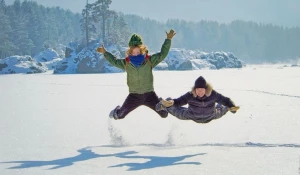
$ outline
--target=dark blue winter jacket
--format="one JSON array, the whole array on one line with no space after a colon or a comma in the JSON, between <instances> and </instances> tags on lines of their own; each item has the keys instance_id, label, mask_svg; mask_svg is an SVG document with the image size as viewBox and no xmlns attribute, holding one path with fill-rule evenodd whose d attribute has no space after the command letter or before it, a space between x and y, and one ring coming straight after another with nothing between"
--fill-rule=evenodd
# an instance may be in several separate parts
<instances>
[{"instance_id":1,"label":"dark blue winter jacket","mask_svg":"<svg viewBox=\"0 0 300 175\"><path fill-rule=\"evenodd\" d=\"M188 92L180 97L176 99L172 99L174 100L174 106L177 107L183 106L187 104L188 104L188 109L196 115L198 114L202 116L208 116L213 114L214 112L215 107L215 103L218 103L228 107L233 107L235 106L233 102L229 98L222 95L215 91L209 83L206 89L206 94L202 97L201 98L196 95L195 88L192 89L192 91Z\"/></svg>"}]
</instances>

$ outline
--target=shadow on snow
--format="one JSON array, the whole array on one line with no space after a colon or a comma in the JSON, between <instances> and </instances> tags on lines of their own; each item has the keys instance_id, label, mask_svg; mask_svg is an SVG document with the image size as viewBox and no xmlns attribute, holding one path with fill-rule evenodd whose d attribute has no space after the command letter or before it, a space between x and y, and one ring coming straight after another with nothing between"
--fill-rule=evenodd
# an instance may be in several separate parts
<instances>
[{"instance_id":1,"label":"shadow on snow","mask_svg":"<svg viewBox=\"0 0 300 175\"><path fill-rule=\"evenodd\" d=\"M109 167L121 167L125 166L129 167L128 171L133 171L138 170L155 168L162 167L187 164L194 165L199 165L202 163L198 162L180 162L184 160L184 159L200 155L204 155L205 153L194 154L181 156L168 157L162 156L135 156L130 154L135 154L138 152L133 151L129 151L124 154L120 154L117 156L116 157L128 159L144 159L148 160L148 161L141 163L133 163L135 162L121 164L112 166Z\"/></svg>"},{"instance_id":2,"label":"shadow on snow","mask_svg":"<svg viewBox=\"0 0 300 175\"><path fill-rule=\"evenodd\" d=\"M133 171L138 170L155 168L169 166L180 165L185 164L196 165L200 165L200 162L181 162L185 159L200 155L204 155L207 153L202 153L187 155L169 157L165 156L149 156L135 155L139 153L135 151L129 151L111 154L98 154L87 148L93 148L92 147L88 147L77 150L80 154L72 157L70 157L46 161L39 160L35 161L16 161L2 162L0 163L19 164L19 165L8 168L9 169L15 169L30 168L48 166L54 166L48 169L56 169L65 167L70 166L77 162L85 161L97 158L108 157L115 157L130 160L138 160L140 163L133 162L109 166L111 168L127 166L129 171ZM296 148L300 148L300 144L273 144L259 143L247 142L245 143L236 143L231 144L225 143L211 143L191 145L175 146L170 146L175 148L182 147L202 147L206 146L233 147L258 147L262 148L279 147ZM164 144L140 144L134 146L144 146L163 147L167 146ZM114 147L116 148L121 147L125 147L127 146L105 145L94 147ZM141 159L145 159L146 161L141 163L140 164Z\"/></svg>"},{"instance_id":3,"label":"shadow on snow","mask_svg":"<svg viewBox=\"0 0 300 175\"><path fill-rule=\"evenodd\" d=\"M9 169L16 169L31 168L47 166L54 166L48 170L55 169L63 168L69 166L70 166L77 162L85 161L97 158L106 157L115 157L127 159L137 159L140 161L140 159L146 159L147 161L143 163L136 163L133 162L110 166L110 168L117 167L127 166L129 167L128 171L140 170L144 169L148 169L167 166L179 165L184 164L199 165L202 163L196 162L180 162L187 158L193 157L199 155L203 155L206 153L203 153L188 155L170 157L160 156L146 156L134 155L139 153L135 151L128 151L119 153L111 154L98 154L93 152L93 151L86 148L81 149L77 150L80 154L72 157L70 157L46 161L40 160L31 161L31 160L20 161L16 161L2 162L0 163L19 164L19 165L8 168Z\"/></svg>"}]
</instances>

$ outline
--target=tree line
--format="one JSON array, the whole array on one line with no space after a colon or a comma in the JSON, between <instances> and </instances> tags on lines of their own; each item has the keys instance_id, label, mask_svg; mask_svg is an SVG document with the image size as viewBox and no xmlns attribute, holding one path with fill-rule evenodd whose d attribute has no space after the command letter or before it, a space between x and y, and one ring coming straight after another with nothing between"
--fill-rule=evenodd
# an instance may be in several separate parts
<instances>
[{"instance_id":1,"label":"tree line","mask_svg":"<svg viewBox=\"0 0 300 175\"><path fill-rule=\"evenodd\" d=\"M213 21L202 20L198 22L191 22L183 20L174 19L170 19L164 23L134 15L124 15L125 20L128 24L131 31L135 31L141 34L144 38L149 47L155 50L159 50L165 33L161 30L166 30L173 28L177 33L172 42L172 47L190 49L197 49L205 52L220 51L231 52L235 54L238 58L250 63L274 62L294 60L300 58L300 27L289 28L281 26L269 24L258 23L251 21L236 20L229 23L220 23Z\"/></svg>"},{"instance_id":2,"label":"tree line","mask_svg":"<svg viewBox=\"0 0 300 175\"><path fill-rule=\"evenodd\" d=\"M50 47L55 48L59 43L63 44L67 40L76 40L80 39L80 27L79 22L80 16L79 14L75 14L68 10L64 10L58 7L49 8L39 5L35 2L31 1L23 1L21 4L20 0L15 0L12 5L6 5L4 0L0 0L0 39L1 43L0 48L0 58L4 58L13 55L34 55L46 48Z\"/></svg>"},{"instance_id":3,"label":"tree line","mask_svg":"<svg viewBox=\"0 0 300 175\"><path fill-rule=\"evenodd\" d=\"M239 58L250 63L287 61L292 59L296 59L300 57L300 27L288 28L276 25L237 20L229 23L220 23L213 21L200 20L199 22L191 22L183 20L174 19L170 19L166 22L160 22L135 15L124 14L115 12L109 8L113 0L98 0L93 3L86 2L81 14L62 9L58 7L45 7L32 1L26 1L15 0L12 5L6 5L4 0L0 0L0 59L13 55L29 55L33 56L46 48L55 48L59 44L67 44L72 41L78 43L82 48L95 40L98 40L106 45L115 44L122 46L127 46L128 39L132 33L139 33L143 38L150 51L154 52L159 50L165 36L165 32L171 28L175 30L177 34L172 43L172 47L191 49L196 49L207 52L218 51L232 52Z\"/></svg>"},{"instance_id":4,"label":"tree line","mask_svg":"<svg viewBox=\"0 0 300 175\"><path fill-rule=\"evenodd\" d=\"M92 41L98 39L105 44L114 44L125 45L130 34L126 23L123 18L113 11L108 8L112 1L110 0L99 0L93 3L86 3L86 5L83 9L81 14L77 13L73 13L69 10L65 10L59 7L45 7L33 1L26 1L15 0L12 5L6 5L5 0L0 0L0 54L0 59L13 55L29 55L33 56L47 48L56 48L59 44L63 44L67 45L70 42L80 44L79 48L86 46Z\"/></svg>"}]
</instances>

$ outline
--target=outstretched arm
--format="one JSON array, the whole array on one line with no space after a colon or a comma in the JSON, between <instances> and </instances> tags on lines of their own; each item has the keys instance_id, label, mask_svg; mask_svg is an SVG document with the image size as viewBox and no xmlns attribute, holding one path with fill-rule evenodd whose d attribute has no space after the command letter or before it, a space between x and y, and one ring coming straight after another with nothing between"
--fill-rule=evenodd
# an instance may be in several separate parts
<instances>
[{"instance_id":1,"label":"outstretched arm","mask_svg":"<svg viewBox=\"0 0 300 175\"><path fill-rule=\"evenodd\" d=\"M191 95L188 91L187 93L183 95L176 99L174 99L174 105L177 107L183 106L189 103L187 102L190 100L188 100Z\"/></svg>"},{"instance_id":2,"label":"outstretched arm","mask_svg":"<svg viewBox=\"0 0 300 175\"><path fill-rule=\"evenodd\" d=\"M124 67L126 63L125 64L125 59L117 59L115 56L108 52L106 50L104 47L104 45L101 45L103 46L97 48L97 52L102 53L106 59L110 64L123 70L124 70Z\"/></svg>"},{"instance_id":3,"label":"outstretched arm","mask_svg":"<svg viewBox=\"0 0 300 175\"><path fill-rule=\"evenodd\" d=\"M219 93L215 91L212 93L215 93L216 98L216 102L225 106L230 107L234 107L235 105L230 98L226 97Z\"/></svg>"},{"instance_id":4,"label":"outstretched arm","mask_svg":"<svg viewBox=\"0 0 300 175\"><path fill-rule=\"evenodd\" d=\"M229 111L233 112L231 113L236 113L236 112L240 107L235 105L235 104L230 98L226 97L221 94L217 93L219 92L214 91L213 93L217 94L216 95L216 102L228 107L229 107Z\"/></svg>"},{"instance_id":5,"label":"outstretched arm","mask_svg":"<svg viewBox=\"0 0 300 175\"><path fill-rule=\"evenodd\" d=\"M151 62L153 66L154 67L160 63L163 59L165 59L168 54L169 51L171 46L171 40L176 33L175 32L172 28L169 33L167 32L166 31L167 39L166 38L163 44L160 52L152 55L150 59Z\"/></svg>"}]
</instances>

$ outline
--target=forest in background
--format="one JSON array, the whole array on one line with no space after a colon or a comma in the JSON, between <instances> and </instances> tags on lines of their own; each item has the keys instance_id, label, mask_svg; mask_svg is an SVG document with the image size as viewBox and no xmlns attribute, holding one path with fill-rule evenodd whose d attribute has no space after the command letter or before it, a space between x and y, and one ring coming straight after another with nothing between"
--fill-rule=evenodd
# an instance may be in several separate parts
<instances>
[{"instance_id":1,"label":"forest in background","mask_svg":"<svg viewBox=\"0 0 300 175\"><path fill-rule=\"evenodd\" d=\"M72 12L58 7L45 7L33 1L25 1L15 0L12 5L6 5L5 0L0 0L0 59L13 55L29 55L33 56L47 48L56 48L60 44L68 45L69 42L75 42L82 48L86 46L91 42L95 40L99 40L106 45L115 44L122 46L127 46L128 40L132 33L139 33L143 38L151 53L159 50L165 37L165 32L173 28L177 33L173 40L172 47L190 49L192 50L197 49L206 52L219 51L232 52L240 59L248 63L285 62L298 59L300 56L300 27L289 28L276 25L237 20L225 24L212 21L207 21L199 19L199 22L192 22L175 19L170 19L164 23L135 15L118 13L108 8L113 0L99 0L94 3L88 4L84 7L81 14Z\"/></svg>"}]
</instances>

